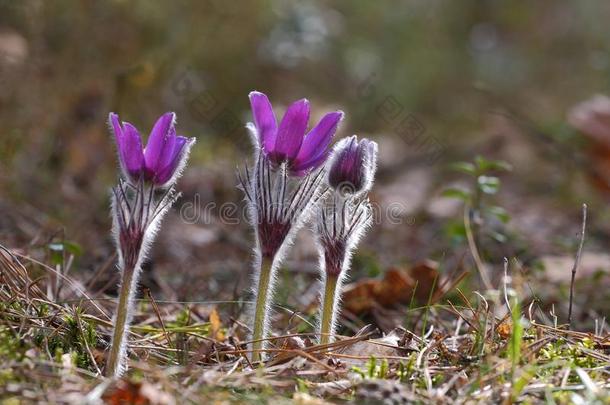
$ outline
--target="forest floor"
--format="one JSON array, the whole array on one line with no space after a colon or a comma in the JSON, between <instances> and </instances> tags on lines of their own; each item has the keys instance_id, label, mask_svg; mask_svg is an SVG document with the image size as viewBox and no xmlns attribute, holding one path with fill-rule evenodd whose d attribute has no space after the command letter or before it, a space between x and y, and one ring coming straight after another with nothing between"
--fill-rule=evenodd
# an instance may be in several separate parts
<instances>
[{"instance_id":1,"label":"forest floor","mask_svg":"<svg viewBox=\"0 0 610 405\"><path fill-rule=\"evenodd\" d=\"M0 359L0 403L46 403L172 404L177 403L285 403L314 404L351 402L367 403L610 403L610 335L601 320L595 332L578 332L542 310L537 300L519 301L519 280L506 280L502 289L467 295L457 286L465 274L445 279L437 288L431 287L426 305L418 306L415 291L409 303L394 303L389 308L371 294L363 311L357 307L369 290L395 288L407 277L395 269L382 278L370 278L347 287L343 320L350 325L350 311L372 314L372 318L396 326L386 334L369 325L328 345L318 345L310 330L313 317L280 307L273 321L286 327L269 341L266 361L252 365L247 348L248 330L239 313L247 302L176 302L156 301L148 290L140 298L130 336L128 373L121 379L104 378L102 373L111 326L112 298L89 299L87 285L27 256L3 248L0 255ZM32 267L47 269L47 277L32 278ZM72 292L73 299L60 301L52 297L62 295L60 290ZM410 271L412 278L422 273L422 268Z\"/></svg>"}]
</instances>

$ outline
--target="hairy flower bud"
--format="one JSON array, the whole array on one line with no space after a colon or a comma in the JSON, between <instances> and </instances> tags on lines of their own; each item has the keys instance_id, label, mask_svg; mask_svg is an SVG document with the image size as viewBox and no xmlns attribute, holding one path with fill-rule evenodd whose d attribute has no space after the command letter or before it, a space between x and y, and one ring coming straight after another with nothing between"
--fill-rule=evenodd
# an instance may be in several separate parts
<instances>
[{"instance_id":1,"label":"hairy flower bud","mask_svg":"<svg viewBox=\"0 0 610 405\"><path fill-rule=\"evenodd\" d=\"M371 187L376 169L377 153L377 143L364 138L359 141L355 134L338 142L334 149L330 164L328 179L329 185L341 194L348 194L357 195L368 191Z\"/></svg>"},{"instance_id":2,"label":"hairy flower bud","mask_svg":"<svg viewBox=\"0 0 610 405\"><path fill-rule=\"evenodd\" d=\"M319 250L321 276L322 280L320 294L321 304L319 330L321 345L332 342L339 310L342 286L350 266L351 257L360 239L372 222L372 210L367 194L372 186L376 169L377 151L377 144L365 138L359 141L355 135L343 139L335 146L332 157L328 164L328 183L334 192L330 194L326 205L317 206L314 227L314 231Z\"/></svg>"}]
</instances>

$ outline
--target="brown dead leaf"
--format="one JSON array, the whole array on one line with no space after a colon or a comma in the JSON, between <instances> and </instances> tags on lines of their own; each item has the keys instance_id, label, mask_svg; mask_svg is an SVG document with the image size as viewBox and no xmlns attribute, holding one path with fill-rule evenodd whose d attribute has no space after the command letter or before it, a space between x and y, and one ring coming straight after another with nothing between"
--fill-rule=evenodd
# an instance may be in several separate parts
<instances>
[{"instance_id":1,"label":"brown dead leaf","mask_svg":"<svg viewBox=\"0 0 610 405\"><path fill-rule=\"evenodd\" d=\"M512 326L510 321L508 320L507 320L498 325L498 326L496 330L499 336L504 339L508 339L511 335L512 331Z\"/></svg>"},{"instance_id":2,"label":"brown dead leaf","mask_svg":"<svg viewBox=\"0 0 610 405\"><path fill-rule=\"evenodd\" d=\"M220 317L216 308L213 308L209 316L210 328L209 336L214 339L220 341L224 340L225 336L221 329L222 324L221 323Z\"/></svg>"},{"instance_id":3,"label":"brown dead leaf","mask_svg":"<svg viewBox=\"0 0 610 405\"><path fill-rule=\"evenodd\" d=\"M383 306L387 307L392 306L398 303L408 303L411 297L415 282L404 270L396 268L391 268L386 271L383 279L378 282L374 287L374 295L376 300Z\"/></svg>"},{"instance_id":4,"label":"brown dead leaf","mask_svg":"<svg viewBox=\"0 0 610 405\"><path fill-rule=\"evenodd\" d=\"M291 350L302 350L306 348L306 347L303 340L299 337L293 336L291 336L280 340L279 345L280 349Z\"/></svg>"},{"instance_id":5,"label":"brown dead leaf","mask_svg":"<svg viewBox=\"0 0 610 405\"><path fill-rule=\"evenodd\" d=\"M374 291L375 287L379 282L378 280L370 279L365 279L346 285L343 294L343 308L355 314L358 314L366 312L372 309L376 301Z\"/></svg>"},{"instance_id":6,"label":"brown dead leaf","mask_svg":"<svg viewBox=\"0 0 610 405\"><path fill-rule=\"evenodd\" d=\"M427 261L414 266L409 270L409 274L416 284L415 295L417 302L422 303L427 303L431 295L433 289L438 289L440 282L440 276L438 270L438 264L431 261Z\"/></svg>"},{"instance_id":7,"label":"brown dead leaf","mask_svg":"<svg viewBox=\"0 0 610 405\"><path fill-rule=\"evenodd\" d=\"M431 296L436 296L441 284L437 264L431 261L426 261L407 270L396 267L391 268L386 271L382 279L365 279L349 284L345 288L343 298L345 309L355 314L366 313L376 306L380 306L388 308L398 304L409 304L413 296L418 303L423 304L427 302Z\"/></svg>"}]
</instances>

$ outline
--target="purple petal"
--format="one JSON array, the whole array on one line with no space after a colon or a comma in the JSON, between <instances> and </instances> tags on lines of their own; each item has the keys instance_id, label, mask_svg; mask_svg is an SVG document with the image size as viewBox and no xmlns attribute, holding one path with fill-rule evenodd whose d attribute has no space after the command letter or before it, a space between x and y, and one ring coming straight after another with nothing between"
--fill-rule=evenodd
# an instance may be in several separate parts
<instances>
[{"instance_id":1,"label":"purple petal","mask_svg":"<svg viewBox=\"0 0 610 405\"><path fill-rule=\"evenodd\" d=\"M164 164L156 174L156 182L161 185L164 184L172 178L183 156L184 147L188 140L188 139L182 136L175 136L168 142L167 149L167 155ZM171 145L168 145L170 141ZM169 148L171 146L171 152Z\"/></svg>"},{"instance_id":2,"label":"purple petal","mask_svg":"<svg viewBox=\"0 0 610 405\"><path fill-rule=\"evenodd\" d=\"M327 113L320 121L308 134L305 138L297 156L294 161L291 169L296 172L301 172L318 166L325 160L327 149L336 131L338 125L345 114L340 111Z\"/></svg>"},{"instance_id":3,"label":"purple petal","mask_svg":"<svg viewBox=\"0 0 610 405\"><path fill-rule=\"evenodd\" d=\"M273 150L269 151L272 159L277 163L287 160L290 161L296 157L302 144L309 118L310 109L309 103L305 98L292 104L287 110L280 124L277 134L277 138Z\"/></svg>"},{"instance_id":4,"label":"purple petal","mask_svg":"<svg viewBox=\"0 0 610 405\"><path fill-rule=\"evenodd\" d=\"M162 160L166 142L170 134L170 129L173 128L175 121L175 114L172 112L167 112L158 119L153 128L149 137L144 154L147 169L154 171L159 167Z\"/></svg>"},{"instance_id":5,"label":"purple petal","mask_svg":"<svg viewBox=\"0 0 610 405\"><path fill-rule=\"evenodd\" d=\"M119 159L126 176L136 179L141 175L144 160L140 135L136 128L132 125L128 123L120 123L118 115L114 113L110 113L109 120L111 127L115 135Z\"/></svg>"},{"instance_id":6,"label":"purple petal","mask_svg":"<svg viewBox=\"0 0 610 405\"><path fill-rule=\"evenodd\" d=\"M136 128L129 123L125 122L123 124L123 147L121 151L121 158L126 171L134 178L138 178L140 175L144 165L144 158L140 134Z\"/></svg>"},{"instance_id":7,"label":"purple petal","mask_svg":"<svg viewBox=\"0 0 610 405\"><path fill-rule=\"evenodd\" d=\"M177 138L176 133L174 128L170 128L169 132L167 136L156 167L156 172L166 167L173 161L174 157L174 149L176 144Z\"/></svg>"},{"instance_id":8,"label":"purple petal","mask_svg":"<svg viewBox=\"0 0 610 405\"><path fill-rule=\"evenodd\" d=\"M117 146L120 150L121 146L123 137L123 132L122 128L120 124L119 118L117 114L111 112L109 115L109 122L114 133L117 142Z\"/></svg>"},{"instance_id":9,"label":"purple petal","mask_svg":"<svg viewBox=\"0 0 610 405\"><path fill-rule=\"evenodd\" d=\"M348 187L352 192L360 190L364 184L363 152L361 149L356 136L352 136L341 141L336 147L336 154L329 171L329 183L334 189Z\"/></svg>"},{"instance_id":10,"label":"purple petal","mask_svg":"<svg viewBox=\"0 0 610 405\"><path fill-rule=\"evenodd\" d=\"M270 152L273 148L275 144L277 132L277 122L270 102L267 96L261 92L253 91L249 95L254 121L258 133L259 145L267 151Z\"/></svg>"},{"instance_id":11,"label":"purple petal","mask_svg":"<svg viewBox=\"0 0 610 405\"><path fill-rule=\"evenodd\" d=\"M317 157L312 160L308 161L306 164L302 164L298 166L291 167L290 171L292 175L301 177L316 169L321 166L325 162L329 155L331 151L327 150L321 154Z\"/></svg>"},{"instance_id":12,"label":"purple petal","mask_svg":"<svg viewBox=\"0 0 610 405\"><path fill-rule=\"evenodd\" d=\"M109 113L109 123L113 132L115 136L115 140L117 147L118 156L121 164L123 168L125 168L123 156L124 156L125 142L124 140L125 138L122 126L121 126L118 115L115 113Z\"/></svg>"}]
</instances>

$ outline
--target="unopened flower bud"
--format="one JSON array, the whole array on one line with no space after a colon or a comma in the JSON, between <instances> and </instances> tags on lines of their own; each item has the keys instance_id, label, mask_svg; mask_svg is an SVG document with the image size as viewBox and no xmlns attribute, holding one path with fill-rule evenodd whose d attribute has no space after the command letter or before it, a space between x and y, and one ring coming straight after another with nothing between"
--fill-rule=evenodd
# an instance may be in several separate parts
<instances>
[{"instance_id":1,"label":"unopened flower bud","mask_svg":"<svg viewBox=\"0 0 610 405\"><path fill-rule=\"evenodd\" d=\"M367 191L371 188L376 169L377 153L377 143L366 138L359 140L355 135L348 138L344 138L335 146L330 163L328 181L331 187L342 194L359 194Z\"/></svg>"}]
</instances>

